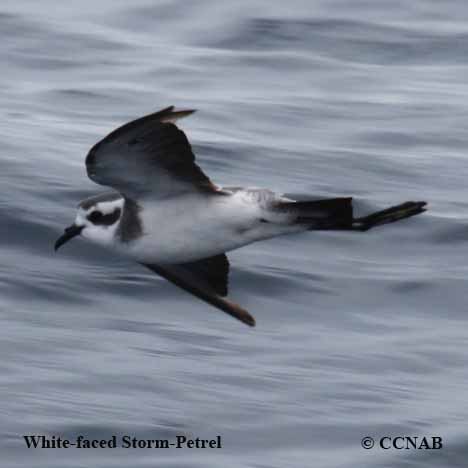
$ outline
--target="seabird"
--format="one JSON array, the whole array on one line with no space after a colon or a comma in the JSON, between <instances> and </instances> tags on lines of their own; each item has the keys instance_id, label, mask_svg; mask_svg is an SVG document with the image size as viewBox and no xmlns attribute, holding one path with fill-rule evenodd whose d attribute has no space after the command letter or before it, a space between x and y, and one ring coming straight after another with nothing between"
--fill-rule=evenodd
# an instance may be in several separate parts
<instances>
[{"instance_id":1,"label":"seabird","mask_svg":"<svg viewBox=\"0 0 468 468\"><path fill-rule=\"evenodd\" d=\"M148 268L174 284L250 326L255 326L255 319L247 310L227 299L229 266L226 252L257 241L287 234L316 230L367 231L373 227L405 219L425 211L425 202L408 202L358 218L353 217L352 197L307 201L297 201L266 189L216 186L204 173L197 164L190 144L185 134L174 124L178 120L191 114L195 110L176 110L172 106L122 125L92 147L86 158L87 173L90 179L100 185L110 187L114 191L89 198L81 202L74 222L55 243L55 250L78 235L123 254Z\"/></svg>"}]
</instances>

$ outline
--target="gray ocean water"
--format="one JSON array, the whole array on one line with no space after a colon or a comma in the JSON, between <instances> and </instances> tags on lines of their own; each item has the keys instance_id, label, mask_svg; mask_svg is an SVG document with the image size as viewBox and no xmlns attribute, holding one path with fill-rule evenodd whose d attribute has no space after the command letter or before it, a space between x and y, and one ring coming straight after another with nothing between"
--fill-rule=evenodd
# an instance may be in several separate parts
<instances>
[{"instance_id":1,"label":"gray ocean water","mask_svg":"<svg viewBox=\"0 0 468 468\"><path fill-rule=\"evenodd\" d=\"M468 216L468 6L467 2L342 0L288 1L93 1L22 1L0 3L0 138L0 439L1 467L279 467L466 467L468 462L468 292L467 288ZM253 330L193 298L139 267L78 239L54 254L53 243L64 227L73 221L77 201L104 190L87 179L83 159L94 143L119 124L171 104L200 110L182 123L203 169L218 184L269 187L279 191L327 197L352 196L363 213L408 200L428 200L431 210L417 218L364 233L309 233L257 243L232 253L231 296L254 314L259 325ZM143 439L222 436L223 449L97 449L27 450L22 436L28 434L97 438L126 434ZM443 450L363 450L360 443L363 436L442 436Z\"/></svg>"}]
</instances>

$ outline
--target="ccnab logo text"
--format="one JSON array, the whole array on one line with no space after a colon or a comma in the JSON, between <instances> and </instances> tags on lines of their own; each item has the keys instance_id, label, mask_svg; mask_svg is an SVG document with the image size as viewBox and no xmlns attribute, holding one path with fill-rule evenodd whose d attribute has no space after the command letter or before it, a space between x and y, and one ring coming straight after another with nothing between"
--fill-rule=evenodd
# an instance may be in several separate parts
<instances>
[{"instance_id":1,"label":"ccnab logo text","mask_svg":"<svg viewBox=\"0 0 468 468\"><path fill-rule=\"evenodd\" d=\"M380 447L386 450L390 449L405 450L417 449L418 450L438 450L443 448L443 444L442 437L436 436L430 437L408 436L387 437L387 436L380 439Z\"/></svg>"}]
</instances>

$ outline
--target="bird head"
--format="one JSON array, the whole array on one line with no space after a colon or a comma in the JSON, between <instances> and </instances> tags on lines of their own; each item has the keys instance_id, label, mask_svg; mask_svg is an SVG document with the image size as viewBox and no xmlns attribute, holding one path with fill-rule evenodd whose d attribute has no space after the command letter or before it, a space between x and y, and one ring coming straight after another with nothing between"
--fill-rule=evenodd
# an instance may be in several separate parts
<instances>
[{"instance_id":1,"label":"bird head","mask_svg":"<svg viewBox=\"0 0 468 468\"><path fill-rule=\"evenodd\" d=\"M122 213L124 200L121 198L110 200L101 200L97 197L93 197L97 200L88 199L80 203L74 223L65 229L64 233L57 240L55 244L55 250L57 250L68 241L79 235L87 239L105 246L109 246L113 243L116 231L120 222Z\"/></svg>"}]
</instances>

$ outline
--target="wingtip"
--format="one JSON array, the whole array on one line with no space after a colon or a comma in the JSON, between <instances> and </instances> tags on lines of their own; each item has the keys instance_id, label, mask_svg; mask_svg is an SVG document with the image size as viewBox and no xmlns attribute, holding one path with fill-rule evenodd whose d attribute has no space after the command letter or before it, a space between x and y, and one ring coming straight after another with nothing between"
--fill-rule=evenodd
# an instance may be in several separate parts
<instances>
[{"instance_id":1,"label":"wingtip","mask_svg":"<svg viewBox=\"0 0 468 468\"><path fill-rule=\"evenodd\" d=\"M167 122L174 123L178 120L186 117L196 112L196 109L183 109L181 110L175 109L175 106L170 106L160 111L155 114L161 122Z\"/></svg>"},{"instance_id":2,"label":"wingtip","mask_svg":"<svg viewBox=\"0 0 468 468\"><path fill-rule=\"evenodd\" d=\"M226 309L224 310L235 318L247 325L251 327L256 327L256 321L254 317L246 310L239 305L233 302L227 300L223 300L228 304L228 310Z\"/></svg>"},{"instance_id":3,"label":"wingtip","mask_svg":"<svg viewBox=\"0 0 468 468\"><path fill-rule=\"evenodd\" d=\"M254 317L252 316L250 316L248 321L245 322L248 326L253 327L257 326L256 325L256 321Z\"/></svg>"},{"instance_id":4,"label":"wingtip","mask_svg":"<svg viewBox=\"0 0 468 468\"><path fill-rule=\"evenodd\" d=\"M183 118L188 116L196 112L198 110L196 109L190 109L178 110L174 110L174 107L172 106L173 107L172 111L172 115L176 115L178 119L179 118Z\"/></svg>"}]
</instances>

